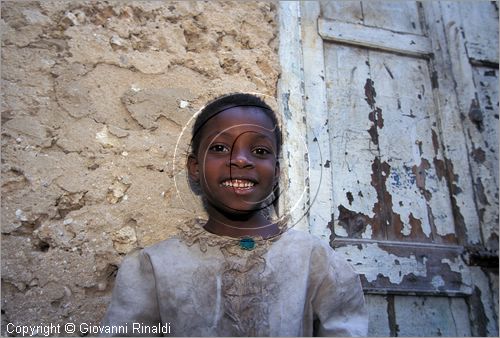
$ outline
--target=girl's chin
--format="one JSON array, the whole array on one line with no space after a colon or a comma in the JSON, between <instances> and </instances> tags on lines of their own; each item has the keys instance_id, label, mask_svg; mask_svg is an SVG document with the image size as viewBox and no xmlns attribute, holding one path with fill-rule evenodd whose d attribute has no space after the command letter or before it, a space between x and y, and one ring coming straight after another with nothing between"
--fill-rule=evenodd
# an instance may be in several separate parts
<instances>
[{"instance_id":1,"label":"girl's chin","mask_svg":"<svg viewBox=\"0 0 500 338\"><path fill-rule=\"evenodd\" d=\"M248 204L244 205L240 205L232 203L231 204L215 205L211 204L211 207L221 214L229 218L248 217L253 215L261 211L263 209L260 207L254 207L248 206Z\"/></svg>"}]
</instances>

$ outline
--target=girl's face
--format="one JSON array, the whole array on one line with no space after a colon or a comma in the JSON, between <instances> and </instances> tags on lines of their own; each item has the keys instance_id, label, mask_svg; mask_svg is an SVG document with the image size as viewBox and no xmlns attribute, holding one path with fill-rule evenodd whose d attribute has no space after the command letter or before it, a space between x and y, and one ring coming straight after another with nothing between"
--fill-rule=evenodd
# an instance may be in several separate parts
<instances>
[{"instance_id":1,"label":"girl's face","mask_svg":"<svg viewBox=\"0 0 500 338\"><path fill-rule=\"evenodd\" d=\"M210 205L220 211L231 214L246 214L260 209L267 197L271 194L279 176L279 165L277 159L277 142L272 121L259 107L242 106L228 109L223 111L212 118L202 127L200 138L201 140L198 153L189 159L188 166L189 173L192 179L199 182L206 198Z\"/></svg>"}]
</instances>

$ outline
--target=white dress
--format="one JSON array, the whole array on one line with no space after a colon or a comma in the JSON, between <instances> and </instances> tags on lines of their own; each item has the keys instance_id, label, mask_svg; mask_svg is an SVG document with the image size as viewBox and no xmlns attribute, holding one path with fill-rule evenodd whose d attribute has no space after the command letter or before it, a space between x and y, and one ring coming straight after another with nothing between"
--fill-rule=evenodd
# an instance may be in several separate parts
<instances>
[{"instance_id":1,"label":"white dress","mask_svg":"<svg viewBox=\"0 0 500 338\"><path fill-rule=\"evenodd\" d=\"M134 336L146 335L191 336L362 336L367 334L368 319L359 277L348 263L334 252L328 244L309 234L291 229L270 240L257 240L254 250L242 250L237 239L214 235L204 230L199 221L188 223L181 235L161 242L127 256L120 267L109 307L101 325L103 335Z\"/></svg>"}]
</instances>

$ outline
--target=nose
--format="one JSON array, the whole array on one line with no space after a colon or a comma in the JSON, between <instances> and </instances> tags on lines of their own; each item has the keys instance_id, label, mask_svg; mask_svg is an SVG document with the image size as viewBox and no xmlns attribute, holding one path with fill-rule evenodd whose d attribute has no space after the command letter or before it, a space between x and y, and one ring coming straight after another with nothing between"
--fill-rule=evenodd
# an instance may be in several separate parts
<instances>
[{"instance_id":1,"label":"nose","mask_svg":"<svg viewBox=\"0 0 500 338\"><path fill-rule=\"evenodd\" d=\"M251 155L247 152L243 150L238 149L234 149L232 153L229 161L229 165L232 167L245 168L253 168L254 164L252 160Z\"/></svg>"}]
</instances>

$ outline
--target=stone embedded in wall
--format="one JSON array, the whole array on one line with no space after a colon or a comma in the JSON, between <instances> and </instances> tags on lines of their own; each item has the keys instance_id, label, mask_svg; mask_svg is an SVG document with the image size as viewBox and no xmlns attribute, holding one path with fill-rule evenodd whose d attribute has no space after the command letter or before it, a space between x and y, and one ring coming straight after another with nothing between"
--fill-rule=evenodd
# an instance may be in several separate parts
<instances>
[{"instance_id":1,"label":"stone embedded in wall","mask_svg":"<svg viewBox=\"0 0 500 338\"><path fill-rule=\"evenodd\" d=\"M107 200L110 203L114 204L122 200L122 199L127 201L128 197L125 193L126 193L131 183L126 179L122 178L124 177L119 177L118 179L113 182L111 186L108 187L108 191Z\"/></svg>"},{"instance_id":2,"label":"stone embedded in wall","mask_svg":"<svg viewBox=\"0 0 500 338\"><path fill-rule=\"evenodd\" d=\"M95 138L98 143L99 143L105 148L110 147L108 148L114 147L118 145L118 143L113 136L108 133L108 129L107 125L104 125L101 130L100 130L95 134Z\"/></svg>"},{"instance_id":3,"label":"stone embedded in wall","mask_svg":"<svg viewBox=\"0 0 500 338\"><path fill-rule=\"evenodd\" d=\"M93 118L85 117L74 121L65 121L57 132L56 145L66 152L75 152L79 153L84 152L98 153L101 148L101 145L98 138L96 137L98 133L100 133L105 126L96 122ZM91 140L95 138L95 142L82 142L82 140ZM107 127L111 134L111 126Z\"/></svg>"},{"instance_id":4,"label":"stone embedded in wall","mask_svg":"<svg viewBox=\"0 0 500 338\"><path fill-rule=\"evenodd\" d=\"M182 101L186 102L193 98L193 96L188 89L175 88L145 89L133 88L124 93L121 100L131 115L144 129L150 129L158 127L157 120L162 116L174 122L180 126L184 126L191 116L190 112L182 109L178 104Z\"/></svg>"},{"instance_id":5,"label":"stone embedded in wall","mask_svg":"<svg viewBox=\"0 0 500 338\"><path fill-rule=\"evenodd\" d=\"M130 135L128 131L112 125L109 126L108 127L108 131L113 135L119 138L124 138Z\"/></svg>"},{"instance_id":6,"label":"stone embedded in wall","mask_svg":"<svg viewBox=\"0 0 500 338\"><path fill-rule=\"evenodd\" d=\"M6 122L4 126L6 131L11 137L16 138L27 138L32 145L43 147L48 147L52 144L52 140L49 136L46 128L39 123L36 119L32 118L26 116L12 119Z\"/></svg>"},{"instance_id":7,"label":"stone embedded in wall","mask_svg":"<svg viewBox=\"0 0 500 338\"><path fill-rule=\"evenodd\" d=\"M127 253L134 249L136 246L137 239L135 229L129 226L127 226L117 231L113 234L113 238L114 248L120 253Z\"/></svg>"}]
</instances>

